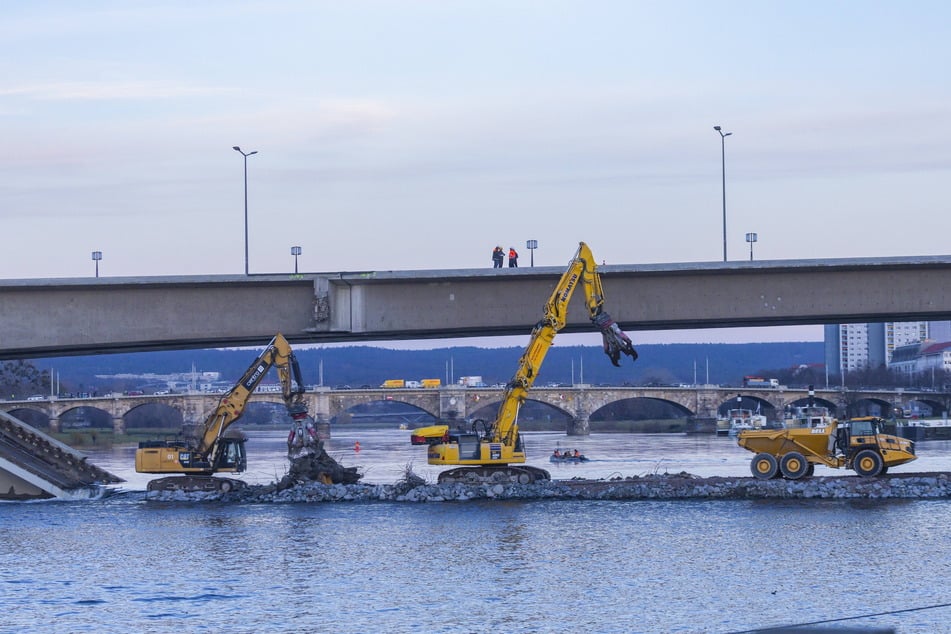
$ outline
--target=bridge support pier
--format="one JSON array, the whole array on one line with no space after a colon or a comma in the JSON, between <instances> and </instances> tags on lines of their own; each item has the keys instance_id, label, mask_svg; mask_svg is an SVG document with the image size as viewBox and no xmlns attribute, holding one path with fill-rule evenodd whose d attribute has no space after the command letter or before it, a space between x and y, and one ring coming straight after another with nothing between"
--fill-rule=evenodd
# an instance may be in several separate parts
<instances>
[{"instance_id":1,"label":"bridge support pier","mask_svg":"<svg viewBox=\"0 0 951 634\"><path fill-rule=\"evenodd\" d=\"M465 388L460 389L454 386L448 386L440 390L439 397L439 416L441 420L457 420L462 421L467 417L466 392Z\"/></svg>"},{"instance_id":2,"label":"bridge support pier","mask_svg":"<svg viewBox=\"0 0 951 634\"><path fill-rule=\"evenodd\" d=\"M51 433L58 433L60 430L60 421L59 417L49 417L49 428Z\"/></svg>"},{"instance_id":3,"label":"bridge support pier","mask_svg":"<svg viewBox=\"0 0 951 634\"><path fill-rule=\"evenodd\" d=\"M126 430L124 419L122 416L114 416L112 420L113 426L113 430L116 435L124 434Z\"/></svg>"},{"instance_id":4,"label":"bridge support pier","mask_svg":"<svg viewBox=\"0 0 951 634\"><path fill-rule=\"evenodd\" d=\"M590 435L590 422L588 416L585 415L576 417L570 420L567 426L566 435L571 436L585 436Z\"/></svg>"}]
</instances>

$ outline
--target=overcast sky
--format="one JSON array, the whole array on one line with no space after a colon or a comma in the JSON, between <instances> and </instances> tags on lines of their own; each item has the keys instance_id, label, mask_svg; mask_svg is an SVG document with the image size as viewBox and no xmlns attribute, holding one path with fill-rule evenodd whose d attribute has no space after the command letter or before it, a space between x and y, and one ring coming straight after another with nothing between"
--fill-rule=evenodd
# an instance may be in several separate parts
<instances>
[{"instance_id":1,"label":"overcast sky","mask_svg":"<svg viewBox=\"0 0 951 634\"><path fill-rule=\"evenodd\" d=\"M102 251L101 276L244 273L244 160L231 146L259 153L247 159L251 273L292 272L291 246L300 245L302 272L489 267L492 246L517 247L528 265L527 239L538 239L535 265L563 265L582 239L609 265L722 260L721 139L713 125L733 133L725 141L729 260L749 259L745 233L757 231L756 260L948 254L951 217L947 209L951 181L951 84L948 80L950 2L806 1L402 1L4 2L0 34L0 107L4 144L0 162L0 226L5 239L0 278L92 277L91 251Z\"/></svg>"}]
</instances>

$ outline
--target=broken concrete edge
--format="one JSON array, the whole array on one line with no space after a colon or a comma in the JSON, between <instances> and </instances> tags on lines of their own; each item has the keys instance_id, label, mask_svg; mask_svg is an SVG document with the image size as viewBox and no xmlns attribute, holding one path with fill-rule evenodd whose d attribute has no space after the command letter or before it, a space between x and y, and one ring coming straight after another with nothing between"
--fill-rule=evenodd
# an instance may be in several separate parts
<instances>
[{"instance_id":1,"label":"broken concrete edge","mask_svg":"<svg viewBox=\"0 0 951 634\"><path fill-rule=\"evenodd\" d=\"M58 499L67 500L95 499L108 494L106 485L120 483L124 480L88 462L85 455L39 430L0 410L0 436L5 441L0 444L0 500L13 501Z\"/></svg>"}]
</instances>

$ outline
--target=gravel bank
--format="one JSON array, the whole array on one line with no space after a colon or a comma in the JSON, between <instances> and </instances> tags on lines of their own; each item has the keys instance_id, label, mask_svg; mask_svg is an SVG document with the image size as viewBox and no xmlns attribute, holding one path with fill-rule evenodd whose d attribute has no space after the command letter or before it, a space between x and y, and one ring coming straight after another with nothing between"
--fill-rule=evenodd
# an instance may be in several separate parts
<instances>
[{"instance_id":1,"label":"gravel bank","mask_svg":"<svg viewBox=\"0 0 951 634\"><path fill-rule=\"evenodd\" d=\"M750 477L717 477L703 478L686 473L655 475L609 480L557 480L529 485L501 484L473 486L458 484L426 484L415 486L406 483L331 485L309 482L279 492L274 485L250 486L244 490L227 494L151 492L146 499L164 501L219 501L243 503L365 502L380 501L426 503L483 499L567 499L590 500L689 499L804 499L808 498L831 499L929 499L951 497L951 474L945 472L897 474L875 478L852 476L813 477L798 481L776 480L760 480Z\"/></svg>"}]
</instances>

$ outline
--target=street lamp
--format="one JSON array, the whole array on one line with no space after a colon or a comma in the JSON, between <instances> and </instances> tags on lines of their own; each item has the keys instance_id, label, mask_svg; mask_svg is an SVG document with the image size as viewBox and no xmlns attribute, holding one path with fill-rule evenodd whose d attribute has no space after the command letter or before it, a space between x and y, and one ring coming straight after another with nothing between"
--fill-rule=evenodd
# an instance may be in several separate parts
<instances>
[{"instance_id":1,"label":"street lamp","mask_svg":"<svg viewBox=\"0 0 951 634\"><path fill-rule=\"evenodd\" d=\"M102 251L93 251L91 255L92 259L95 263L95 277L98 278L99 276L99 262L102 258Z\"/></svg>"},{"instance_id":2,"label":"street lamp","mask_svg":"<svg viewBox=\"0 0 951 634\"><path fill-rule=\"evenodd\" d=\"M750 245L750 261L754 260L753 259L753 243L757 242L758 234L754 232L749 232L751 233L746 233L745 239Z\"/></svg>"},{"instance_id":3,"label":"street lamp","mask_svg":"<svg viewBox=\"0 0 951 634\"><path fill-rule=\"evenodd\" d=\"M302 251L300 246L291 246L291 253L294 257L294 274L297 275L298 273L298 257Z\"/></svg>"},{"instance_id":4,"label":"street lamp","mask_svg":"<svg viewBox=\"0 0 951 634\"><path fill-rule=\"evenodd\" d=\"M529 239L526 243L526 247L530 252L530 266L533 267L534 265L534 251L538 246L537 240Z\"/></svg>"},{"instance_id":5,"label":"street lamp","mask_svg":"<svg viewBox=\"0 0 951 634\"><path fill-rule=\"evenodd\" d=\"M733 132L723 132L720 125L714 126L714 128L721 136L721 154L722 176L722 190L723 210L722 214L723 226L723 261L727 262L727 233L726 210L725 181L725 137L730 136Z\"/></svg>"},{"instance_id":6,"label":"street lamp","mask_svg":"<svg viewBox=\"0 0 951 634\"><path fill-rule=\"evenodd\" d=\"M258 153L255 151L246 153L241 150L239 146L233 146L233 149L241 154L244 159L244 240L245 262L245 276L249 275L248 238L248 209L247 186L247 157Z\"/></svg>"}]
</instances>

